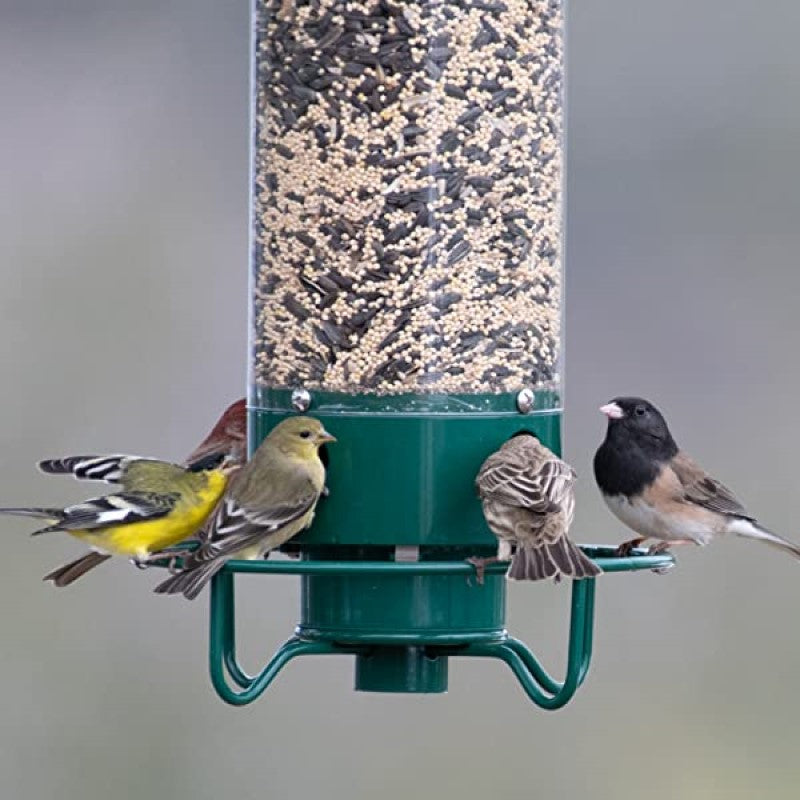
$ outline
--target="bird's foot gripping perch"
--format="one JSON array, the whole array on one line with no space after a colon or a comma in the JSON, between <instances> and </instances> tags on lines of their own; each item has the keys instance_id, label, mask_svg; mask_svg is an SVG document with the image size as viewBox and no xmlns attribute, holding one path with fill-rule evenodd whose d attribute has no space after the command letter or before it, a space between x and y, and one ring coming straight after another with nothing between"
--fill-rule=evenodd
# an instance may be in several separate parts
<instances>
[{"instance_id":1,"label":"bird's foot gripping perch","mask_svg":"<svg viewBox=\"0 0 800 800\"><path fill-rule=\"evenodd\" d=\"M155 566L162 567L166 567L171 574L175 574L179 571L179 565L182 559L190 554L194 548L188 548L186 549L169 549L152 553L147 556L140 558L131 558L130 563L140 570L144 570Z\"/></svg>"},{"instance_id":2,"label":"bird's foot gripping perch","mask_svg":"<svg viewBox=\"0 0 800 800\"><path fill-rule=\"evenodd\" d=\"M473 566L477 583L482 586L485 582L485 573L487 565L495 564L505 560L499 556L496 556L484 558L475 556L465 559L465 562Z\"/></svg>"},{"instance_id":3,"label":"bird's foot gripping perch","mask_svg":"<svg viewBox=\"0 0 800 800\"><path fill-rule=\"evenodd\" d=\"M647 551L649 555L657 555L662 554L669 553L671 548L672 542L668 541L665 541L656 543L649 547Z\"/></svg>"},{"instance_id":4,"label":"bird's foot gripping perch","mask_svg":"<svg viewBox=\"0 0 800 800\"><path fill-rule=\"evenodd\" d=\"M634 551L635 550L640 547L645 540L644 538L640 537L624 542L617 547L615 552L615 556L623 558L631 556Z\"/></svg>"}]
</instances>

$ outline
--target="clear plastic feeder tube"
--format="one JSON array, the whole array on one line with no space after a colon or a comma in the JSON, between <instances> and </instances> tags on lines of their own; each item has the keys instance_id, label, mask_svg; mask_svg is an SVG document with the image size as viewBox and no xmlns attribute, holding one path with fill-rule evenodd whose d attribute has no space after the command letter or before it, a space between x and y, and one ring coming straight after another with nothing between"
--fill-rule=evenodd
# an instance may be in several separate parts
<instances>
[{"instance_id":1,"label":"clear plastic feeder tube","mask_svg":"<svg viewBox=\"0 0 800 800\"><path fill-rule=\"evenodd\" d=\"M562 321L563 19L560 0L461 0L457 2L359 0L255 0L251 382L254 392L297 389L353 395L499 395L531 388L552 399L545 407L558 407Z\"/></svg>"}]
</instances>

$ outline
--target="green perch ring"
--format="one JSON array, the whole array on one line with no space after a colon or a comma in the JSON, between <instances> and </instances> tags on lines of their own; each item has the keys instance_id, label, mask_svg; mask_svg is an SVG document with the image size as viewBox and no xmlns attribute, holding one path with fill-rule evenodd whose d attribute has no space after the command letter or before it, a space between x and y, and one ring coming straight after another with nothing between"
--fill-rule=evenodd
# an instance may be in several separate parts
<instances>
[{"instance_id":1,"label":"green perch ring","mask_svg":"<svg viewBox=\"0 0 800 800\"><path fill-rule=\"evenodd\" d=\"M592 655L594 615L595 578L573 581L568 656L565 679L561 683L549 675L526 645L508 634L503 625L506 562L488 565L484 585L477 584L473 567L461 561L411 562L305 560L301 561L231 561L211 583L210 670L212 683L220 698L236 707L253 702L266 690L288 662L301 655L352 655L356 657L355 690L404 693L435 693L447 691L448 659L456 656L496 658L508 664L528 696L536 705L549 710L559 709L571 699L587 675ZM236 655L234 575L238 574L297 574L302 578L301 620L292 636L256 676L242 670ZM605 573L669 569L675 564L671 554L650 555L637 549L628 557L617 557L615 547L582 547Z\"/></svg>"}]
</instances>

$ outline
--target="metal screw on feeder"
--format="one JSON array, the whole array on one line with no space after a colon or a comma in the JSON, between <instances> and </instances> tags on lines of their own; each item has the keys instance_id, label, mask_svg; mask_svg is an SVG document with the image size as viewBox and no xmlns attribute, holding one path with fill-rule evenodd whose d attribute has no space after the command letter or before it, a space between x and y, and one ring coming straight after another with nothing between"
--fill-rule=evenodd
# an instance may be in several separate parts
<instances>
[{"instance_id":1,"label":"metal screw on feeder","mask_svg":"<svg viewBox=\"0 0 800 800\"><path fill-rule=\"evenodd\" d=\"M505 632L506 564L490 564L480 585L465 558L494 555L497 544L484 522L474 488L475 475L486 456L519 430L530 430L553 451L560 452L561 392L563 21L560 1L510 0L495 4L359 1L326 7L308 2L255 1L254 51L253 246L249 434L252 448L286 415L309 408L338 439L328 470L329 495L320 502L313 527L292 541L302 560L231 562L211 583L211 678L221 697L232 704L249 703L263 692L286 663L302 654L354 654L356 690L409 693L446 691L450 657L497 657L510 667L531 699L544 708L559 708L571 698L587 674L592 648L595 579L573 582L567 676L562 683L549 676L526 646ZM296 573L301 579L300 619L293 636L257 676L247 676L236 659L234 573ZM614 557L612 548L586 548L605 571L665 568L671 556Z\"/></svg>"},{"instance_id":2,"label":"metal screw on feeder","mask_svg":"<svg viewBox=\"0 0 800 800\"><path fill-rule=\"evenodd\" d=\"M516 406L520 413L524 414L528 414L534 409L535 401L535 393L530 388L524 388L518 394L516 400Z\"/></svg>"},{"instance_id":3,"label":"metal screw on feeder","mask_svg":"<svg viewBox=\"0 0 800 800\"><path fill-rule=\"evenodd\" d=\"M312 400L310 392L305 389L296 389L292 391L291 400L291 404L293 409L298 412L305 412L310 408Z\"/></svg>"}]
</instances>

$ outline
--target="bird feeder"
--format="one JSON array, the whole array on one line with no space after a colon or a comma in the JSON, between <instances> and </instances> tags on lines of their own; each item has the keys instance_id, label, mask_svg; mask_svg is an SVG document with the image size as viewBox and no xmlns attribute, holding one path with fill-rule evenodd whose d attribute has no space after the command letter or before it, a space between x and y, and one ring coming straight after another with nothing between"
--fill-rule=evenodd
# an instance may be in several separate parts
<instances>
[{"instance_id":1,"label":"bird feeder","mask_svg":"<svg viewBox=\"0 0 800 800\"><path fill-rule=\"evenodd\" d=\"M526 646L505 632L505 564L490 565L481 584L465 558L494 555L498 543L485 525L473 483L484 458L519 430L531 431L553 451L560 452L563 228L563 13L560 0L354 0L254 0L253 73L251 340L249 430L251 451L284 416L300 412L315 415L339 440L330 450L327 497L320 502L313 526L290 543L301 559L229 563L211 585L211 674L216 691L231 704L249 703L261 694L288 661L303 654L355 655L355 688L363 692L445 692L451 656L494 657L509 665L532 701L545 708L558 708L570 699L586 675L592 650L595 579L573 582L567 674L563 684L550 677ZM235 658L235 573L298 573L301 583L301 615L294 635L256 677L247 676ZM670 556L614 557L611 548L585 548L606 572L668 566Z\"/></svg>"}]
</instances>

